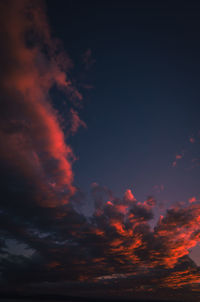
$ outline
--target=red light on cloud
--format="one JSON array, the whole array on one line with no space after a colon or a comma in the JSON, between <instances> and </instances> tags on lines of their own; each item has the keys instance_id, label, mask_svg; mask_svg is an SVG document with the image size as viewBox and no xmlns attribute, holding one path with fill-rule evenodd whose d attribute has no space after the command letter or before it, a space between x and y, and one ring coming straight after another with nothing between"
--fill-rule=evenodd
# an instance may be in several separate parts
<instances>
[{"instance_id":1,"label":"red light on cloud","mask_svg":"<svg viewBox=\"0 0 200 302\"><path fill-rule=\"evenodd\" d=\"M178 154L177 156L176 154L176 159L182 159L183 157L183 155Z\"/></svg>"},{"instance_id":2,"label":"red light on cloud","mask_svg":"<svg viewBox=\"0 0 200 302\"><path fill-rule=\"evenodd\" d=\"M54 84L58 89L62 89L72 100L77 99L81 100L82 98L80 94L72 85L68 78L67 73L71 63L68 57L64 55L58 48L51 37L45 16L42 11L35 5L29 6L29 1L12 1L12 9L7 9L7 17L4 23L4 29L8 34L8 38L9 42L6 60L13 62L8 72L5 72L2 82L4 93L10 97L7 100L7 106L10 106L10 114L3 123L10 126L10 131L1 131L0 140L4 148L2 148L0 156L11 163L33 183L37 188L38 202L48 207L54 207L59 204L67 204L69 199L75 192L75 188L73 184L72 162L75 158L69 145L66 144L66 138L60 123L60 118L57 112L53 107L48 93ZM84 122L80 120L78 114L75 110L71 109L72 121L71 131L74 135L80 125L85 127ZM27 30L32 31L41 38L33 40L33 46L29 47L25 38ZM43 52L44 43L47 55ZM28 19L28 14L32 17ZM61 191L66 194L60 194Z\"/></svg>"},{"instance_id":3,"label":"red light on cloud","mask_svg":"<svg viewBox=\"0 0 200 302\"><path fill-rule=\"evenodd\" d=\"M197 200L195 196L192 197L188 199L190 200L188 200L190 204L191 203L198 201Z\"/></svg>"},{"instance_id":4,"label":"red light on cloud","mask_svg":"<svg viewBox=\"0 0 200 302\"><path fill-rule=\"evenodd\" d=\"M191 143L195 143L195 138L194 137L190 137L189 140Z\"/></svg>"},{"instance_id":5,"label":"red light on cloud","mask_svg":"<svg viewBox=\"0 0 200 302\"><path fill-rule=\"evenodd\" d=\"M107 205L113 206L113 203L111 201L107 201Z\"/></svg>"},{"instance_id":6,"label":"red light on cloud","mask_svg":"<svg viewBox=\"0 0 200 302\"><path fill-rule=\"evenodd\" d=\"M117 211L123 213L125 215L128 211L128 206L126 205L116 205L115 207Z\"/></svg>"},{"instance_id":7,"label":"red light on cloud","mask_svg":"<svg viewBox=\"0 0 200 302\"><path fill-rule=\"evenodd\" d=\"M81 126L85 128L87 127L85 123L86 122L83 122L80 118L78 114L78 112L71 108L70 112L71 114L71 133L74 135Z\"/></svg>"},{"instance_id":8,"label":"red light on cloud","mask_svg":"<svg viewBox=\"0 0 200 302\"><path fill-rule=\"evenodd\" d=\"M113 220L110 221L111 226L113 226L120 235L125 236L126 232L125 232L123 224L119 221Z\"/></svg>"},{"instance_id":9,"label":"red light on cloud","mask_svg":"<svg viewBox=\"0 0 200 302\"><path fill-rule=\"evenodd\" d=\"M177 162L175 161L172 163L172 167L175 167L177 164Z\"/></svg>"},{"instance_id":10,"label":"red light on cloud","mask_svg":"<svg viewBox=\"0 0 200 302\"><path fill-rule=\"evenodd\" d=\"M185 285L191 284L200 283L200 273L196 272L196 270L194 269L187 269L183 271L172 272L168 277L164 278L163 283L166 287L170 287L176 289L184 286Z\"/></svg>"},{"instance_id":11,"label":"red light on cloud","mask_svg":"<svg viewBox=\"0 0 200 302\"><path fill-rule=\"evenodd\" d=\"M132 191L129 189L127 189L124 195L124 199L128 201L135 201L136 200L133 194L132 195Z\"/></svg>"}]
</instances>

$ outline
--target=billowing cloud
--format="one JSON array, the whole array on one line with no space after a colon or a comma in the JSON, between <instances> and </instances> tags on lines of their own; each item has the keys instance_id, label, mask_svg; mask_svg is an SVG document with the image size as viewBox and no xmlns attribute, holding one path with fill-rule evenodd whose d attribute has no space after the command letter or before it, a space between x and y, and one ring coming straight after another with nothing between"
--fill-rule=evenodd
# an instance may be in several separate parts
<instances>
[{"instance_id":1,"label":"billowing cloud","mask_svg":"<svg viewBox=\"0 0 200 302\"><path fill-rule=\"evenodd\" d=\"M74 156L70 146L66 144L63 130L60 123L59 113L52 107L50 96L50 89L55 86L65 92L68 97L73 98L81 98L80 94L72 85L67 73L71 65L69 58L64 56L61 48L58 42L52 39L50 33L46 19L40 4L36 0L33 5L28 1L25 0L21 1L5 1L1 3L2 19L2 23L1 27L3 31L1 54L1 118L0 141L2 146L0 156L26 178L37 188L39 192L48 193L45 199L38 194L38 203L42 202L47 206L55 206L56 203L67 203L69 198L75 191L73 184L73 174L71 165ZM73 117L72 127L74 133L82 122L79 118L77 112L72 109ZM59 200L56 193L61 192Z\"/></svg>"}]
</instances>

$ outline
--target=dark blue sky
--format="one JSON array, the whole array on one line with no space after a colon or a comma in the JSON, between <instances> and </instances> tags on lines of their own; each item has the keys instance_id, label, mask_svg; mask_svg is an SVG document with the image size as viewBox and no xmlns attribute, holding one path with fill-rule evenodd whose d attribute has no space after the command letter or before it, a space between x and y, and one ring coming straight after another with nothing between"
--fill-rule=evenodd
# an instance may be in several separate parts
<instances>
[{"instance_id":1,"label":"dark blue sky","mask_svg":"<svg viewBox=\"0 0 200 302\"><path fill-rule=\"evenodd\" d=\"M172 163L176 155L186 149L186 155L192 157L198 146L189 144L189 137L198 133L199 127L199 71L200 61L199 57L200 45L198 37L200 25L200 5L196 3L188 5L174 6L172 2L124 1L100 1L60 1L55 10L55 1L49 1L47 6L50 22L57 36L61 38L66 49L73 59L80 82L92 85L93 89L86 93L83 91L84 98L81 116L88 126L87 130L83 129L69 141L79 159L75 164L74 168L77 185L88 190L91 183L95 181L112 189L117 194L122 194L127 187L133 188L138 198L143 198L152 193L152 186L162 184L166 187L161 197L173 201L184 200L199 193L199 172L197 168L191 169L190 159L180 161L176 168L172 168ZM91 48L91 57L95 62L85 74L81 68L81 57L87 50Z\"/></svg>"}]
</instances>

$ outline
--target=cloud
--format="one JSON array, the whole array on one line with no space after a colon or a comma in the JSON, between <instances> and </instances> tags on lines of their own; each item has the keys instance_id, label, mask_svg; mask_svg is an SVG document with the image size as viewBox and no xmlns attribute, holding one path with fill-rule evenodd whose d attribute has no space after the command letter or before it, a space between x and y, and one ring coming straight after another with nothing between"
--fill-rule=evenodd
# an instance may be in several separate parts
<instances>
[{"instance_id":1,"label":"cloud","mask_svg":"<svg viewBox=\"0 0 200 302\"><path fill-rule=\"evenodd\" d=\"M132 193L130 189L127 189L124 195L125 200L132 202L130 201L135 201L136 200Z\"/></svg>"},{"instance_id":2,"label":"cloud","mask_svg":"<svg viewBox=\"0 0 200 302\"><path fill-rule=\"evenodd\" d=\"M88 69L92 67L95 62L95 61L92 57L92 53L91 49L87 49L83 55L82 56L83 62L85 66L85 69Z\"/></svg>"},{"instance_id":3,"label":"cloud","mask_svg":"<svg viewBox=\"0 0 200 302\"><path fill-rule=\"evenodd\" d=\"M2 146L0 156L23 175L31 181L42 195L48 192L47 196L43 199L38 192L38 203L44 202L45 206L54 206L58 203L67 203L69 198L75 191L73 184L73 180L72 163L74 156L70 146L66 144L64 133L61 125L59 115L52 105L50 98L50 89L55 85L64 91L68 97L77 98L82 98L77 90L73 88L67 73L70 65L70 61L68 57L63 55L62 49L59 49L59 44L51 38L50 31L47 24L45 15L36 0L33 5L28 1L23 0L19 2L15 1L5 1L1 3L3 36L0 38L4 42L1 49L1 88L2 94L0 140ZM73 134L79 126L84 124L79 118L77 112L71 109L73 115L72 128ZM57 192L62 192L58 200Z\"/></svg>"},{"instance_id":4,"label":"cloud","mask_svg":"<svg viewBox=\"0 0 200 302\"><path fill-rule=\"evenodd\" d=\"M182 207L169 208L166 215L159 220L154 229L150 225L156 205L155 198L149 197L144 202L138 201L130 189L126 190L123 197L119 198L109 189L93 183L91 193L94 210L92 217L86 217L77 211L73 205L82 196L74 184L73 179L72 163L75 157L71 148L67 143L59 115L53 105L53 101L50 97L52 87L63 91L71 102L71 123L67 132L75 133L80 125L85 126L74 107L77 101L81 101L82 97L69 79L69 73L72 63L64 54L61 45L51 37L42 4L38 1L31 2L25 1L5 1L1 3L1 27L3 31L1 38L2 43L0 59L1 63L1 103L0 142L2 147L0 152L1 170L0 186L1 190L0 223L2 238L0 242L0 280L2 289L9 290L51 290L64 286L68 290L74 286L80 290L93 287L95 290L112 287L129 290L134 286L136 291L150 291L155 287L180 287L196 283L198 279L198 269L187 256L190 249L200 241L200 207L197 203ZM28 249L20 255L12 254L9 248L8 240L16 246L22 244Z\"/></svg>"},{"instance_id":5,"label":"cloud","mask_svg":"<svg viewBox=\"0 0 200 302\"><path fill-rule=\"evenodd\" d=\"M85 123L85 122L82 121L79 116L77 112L78 111L76 111L72 108L70 109L71 119L71 133L74 135L81 126L85 128L87 127Z\"/></svg>"},{"instance_id":6,"label":"cloud","mask_svg":"<svg viewBox=\"0 0 200 302\"><path fill-rule=\"evenodd\" d=\"M189 204L190 203L196 202L197 200L198 199L194 196L190 198L189 198L188 202L189 200Z\"/></svg>"},{"instance_id":7,"label":"cloud","mask_svg":"<svg viewBox=\"0 0 200 302\"><path fill-rule=\"evenodd\" d=\"M194 137L190 137L189 140L191 144L192 142L192 144L196 142L194 141L196 141Z\"/></svg>"},{"instance_id":8,"label":"cloud","mask_svg":"<svg viewBox=\"0 0 200 302\"><path fill-rule=\"evenodd\" d=\"M176 167L177 166L177 162L182 159L183 159L184 155L184 151L182 154L177 154L175 157L175 159L172 163L172 167Z\"/></svg>"}]
</instances>

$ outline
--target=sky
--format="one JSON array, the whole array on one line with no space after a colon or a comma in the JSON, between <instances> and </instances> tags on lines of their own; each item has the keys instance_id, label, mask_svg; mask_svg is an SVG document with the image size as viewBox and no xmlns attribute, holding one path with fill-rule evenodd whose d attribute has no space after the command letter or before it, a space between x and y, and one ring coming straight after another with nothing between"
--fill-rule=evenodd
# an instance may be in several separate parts
<instances>
[{"instance_id":1,"label":"sky","mask_svg":"<svg viewBox=\"0 0 200 302\"><path fill-rule=\"evenodd\" d=\"M49 294L63 295L68 294L95 297L151 298L196 299L200 291L200 194L199 190L200 168L200 132L199 111L200 43L198 38L200 27L200 4L192 1L185 4L177 1L57 1L3 0L0 4L1 47L0 52L0 93L1 97L0 124L1 201L0 206L0 291L24 294Z\"/></svg>"}]
</instances>

